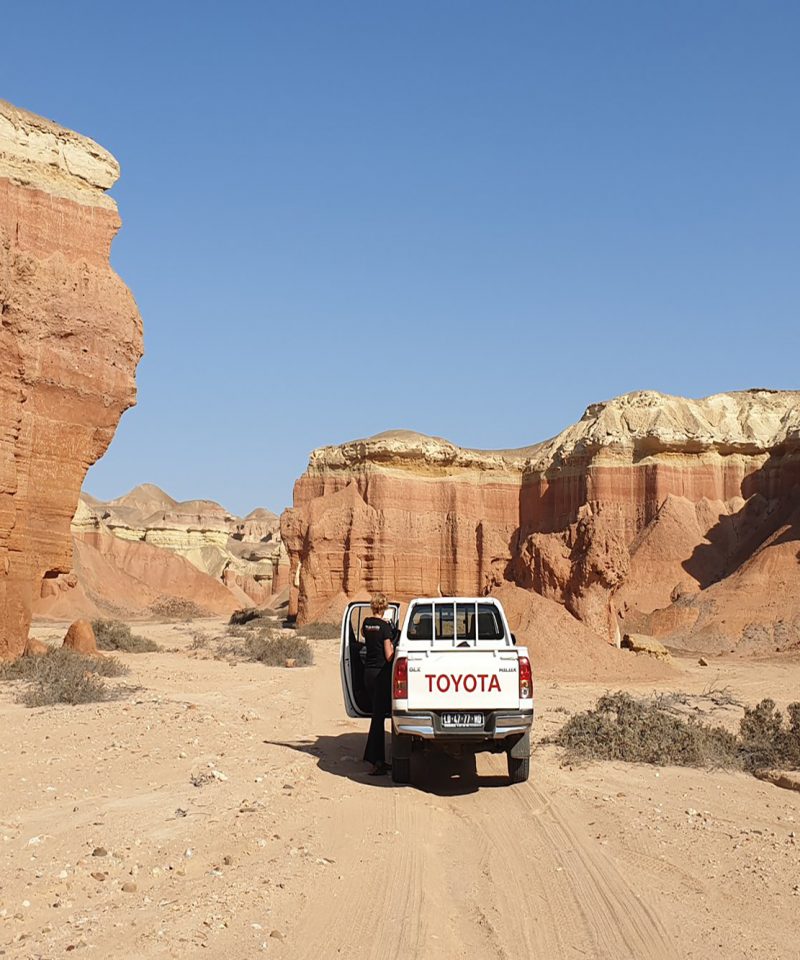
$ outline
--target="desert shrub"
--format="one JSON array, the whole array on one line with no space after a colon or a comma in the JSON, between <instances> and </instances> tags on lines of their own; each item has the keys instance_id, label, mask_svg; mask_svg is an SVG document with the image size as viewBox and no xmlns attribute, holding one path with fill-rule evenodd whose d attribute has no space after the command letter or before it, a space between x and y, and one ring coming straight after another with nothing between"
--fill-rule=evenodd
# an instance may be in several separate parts
<instances>
[{"instance_id":1,"label":"desert shrub","mask_svg":"<svg viewBox=\"0 0 800 960\"><path fill-rule=\"evenodd\" d=\"M298 635L310 639L328 640L339 639L340 635L340 625L335 623L321 622L303 624L297 631Z\"/></svg>"},{"instance_id":2,"label":"desert shrub","mask_svg":"<svg viewBox=\"0 0 800 960\"><path fill-rule=\"evenodd\" d=\"M744 716L740 722L739 736L743 767L751 771L767 768L800 769L800 703L794 702L787 707L788 723L784 723L784 718L772 699L764 699L755 707L745 709Z\"/></svg>"},{"instance_id":3,"label":"desert shrub","mask_svg":"<svg viewBox=\"0 0 800 960\"><path fill-rule=\"evenodd\" d=\"M725 729L704 724L693 718L683 718L665 710L653 700L638 700L623 691L601 696L593 708L570 718L554 738L554 742L566 748L568 756L578 759L599 759L646 763L659 765L736 767L740 766L736 736Z\"/></svg>"},{"instance_id":4,"label":"desert shrub","mask_svg":"<svg viewBox=\"0 0 800 960\"><path fill-rule=\"evenodd\" d=\"M62 647L54 649L43 655L23 657L0 667L0 679L25 682L26 688L17 696L17 701L31 707L56 704L77 704L110 700L121 696L126 691L107 686L104 682L103 677L118 677L128 673L127 668L114 657L87 657Z\"/></svg>"},{"instance_id":5,"label":"desert shrub","mask_svg":"<svg viewBox=\"0 0 800 960\"><path fill-rule=\"evenodd\" d=\"M290 659L294 660L296 666L310 666L314 661L312 649L307 639L301 636L281 635L274 636L254 636L245 638L244 645L247 658L273 666L282 666Z\"/></svg>"},{"instance_id":6,"label":"desert shrub","mask_svg":"<svg viewBox=\"0 0 800 960\"><path fill-rule=\"evenodd\" d=\"M153 616L169 620L182 620L187 621L193 619L207 616L208 612L193 601L181 598L162 596L151 604L150 611Z\"/></svg>"},{"instance_id":7,"label":"desert shrub","mask_svg":"<svg viewBox=\"0 0 800 960\"><path fill-rule=\"evenodd\" d=\"M757 706L745 709L737 734L675 712L675 704L686 704L689 698L685 693L638 700L623 691L600 697L592 709L571 717L551 741L565 748L568 758L616 760L664 765L741 769L751 772L767 768L800 769L800 702L788 706L786 722L771 699L762 700Z\"/></svg>"},{"instance_id":8,"label":"desert shrub","mask_svg":"<svg viewBox=\"0 0 800 960\"><path fill-rule=\"evenodd\" d=\"M92 622L98 648L102 650L113 650L136 653L157 651L162 648L151 639L132 633L130 626L122 621L98 619Z\"/></svg>"},{"instance_id":9,"label":"desert shrub","mask_svg":"<svg viewBox=\"0 0 800 960\"><path fill-rule=\"evenodd\" d=\"M287 660L294 660L296 666L308 666L314 663L313 651L307 639L298 635L274 634L270 629L262 629L244 634L220 649L220 653L225 656L260 662L270 666L285 666Z\"/></svg>"}]
</instances>

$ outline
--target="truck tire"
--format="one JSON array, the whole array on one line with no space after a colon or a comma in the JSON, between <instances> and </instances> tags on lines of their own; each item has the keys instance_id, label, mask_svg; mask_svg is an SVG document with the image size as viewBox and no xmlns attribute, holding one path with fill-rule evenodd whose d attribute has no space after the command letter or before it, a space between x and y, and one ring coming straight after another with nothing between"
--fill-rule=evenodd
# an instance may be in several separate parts
<instances>
[{"instance_id":1,"label":"truck tire","mask_svg":"<svg viewBox=\"0 0 800 960\"><path fill-rule=\"evenodd\" d=\"M391 741L392 747L392 779L394 783L406 784L411 782L411 762L412 740L411 736L397 733L393 728Z\"/></svg>"},{"instance_id":2,"label":"truck tire","mask_svg":"<svg viewBox=\"0 0 800 960\"><path fill-rule=\"evenodd\" d=\"M526 733L508 749L507 754L508 771L509 779L512 784L523 783L529 779L530 767L530 734Z\"/></svg>"},{"instance_id":3,"label":"truck tire","mask_svg":"<svg viewBox=\"0 0 800 960\"><path fill-rule=\"evenodd\" d=\"M411 763L410 758L395 758L392 762L392 779L394 783L401 784L409 784L411 781Z\"/></svg>"}]
</instances>

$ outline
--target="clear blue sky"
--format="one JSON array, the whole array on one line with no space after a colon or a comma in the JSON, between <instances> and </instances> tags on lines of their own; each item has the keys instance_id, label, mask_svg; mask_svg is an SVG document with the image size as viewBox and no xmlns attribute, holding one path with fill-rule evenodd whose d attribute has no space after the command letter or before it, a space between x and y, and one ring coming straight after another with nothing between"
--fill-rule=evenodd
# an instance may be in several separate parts
<instances>
[{"instance_id":1,"label":"clear blue sky","mask_svg":"<svg viewBox=\"0 0 800 960\"><path fill-rule=\"evenodd\" d=\"M516 447L553 435L580 415L588 403L642 387L695 396L753 386L798 387L800 313L800 6L796 2L687 0L612 2L471 2L464 0L101 3L41 1L4 8L0 95L95 138L119 157L124 175L114 190L125 224L113 247L113 264L134 292L144 318L147 353L138 371L139 405L125 415L108 455L89 473L86 488L109 498L144 480L158 483L178 498L211 497L242 513L258 504L281 509L312 448L400 426L479 447Z\"/></svg>"}]
</instances>

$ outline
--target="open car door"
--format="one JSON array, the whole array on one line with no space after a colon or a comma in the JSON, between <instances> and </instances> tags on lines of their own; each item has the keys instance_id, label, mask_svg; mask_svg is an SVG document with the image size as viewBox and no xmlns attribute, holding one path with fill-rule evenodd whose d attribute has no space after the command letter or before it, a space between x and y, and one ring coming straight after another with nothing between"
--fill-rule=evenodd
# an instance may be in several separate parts
<instances>
[{"instance_id":1,"label":"open car door","mask_svg":"<svg viewBox=\"0 0 800 960\"><path fill-rule=\"evenodd\" d=\"M350 602L344 613L342 623L340 645L340 672L344 704L347 715L355 718L372 716L372 705L364 684L364 670L365 646L361 633L361 627L365 618L371 615L371 605L368 601ZM395 629L399 629L400 603L392 602L387 605L385 617Z\"/></svg>"}]
</instances>

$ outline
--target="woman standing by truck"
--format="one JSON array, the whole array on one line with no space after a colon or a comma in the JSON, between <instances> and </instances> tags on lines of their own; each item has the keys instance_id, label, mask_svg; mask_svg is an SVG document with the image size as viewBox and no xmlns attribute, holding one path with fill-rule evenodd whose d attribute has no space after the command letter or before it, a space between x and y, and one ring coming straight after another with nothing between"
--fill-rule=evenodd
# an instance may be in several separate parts
<instances>
[{"instance_id":1,"label":"woman standing by truck","mask_svg":"<svg viewBox=\"0 0 800 960\"><path fill-rule=\"evenodd\" d=\"M390 767L385 760L385 740L384 721L391 711L391 676L394 651L394 627L383 618L387 608L387 598L382 594L375 594L371 602L372 616L365 618L361 630L365 644L364 683L372 703L372 717L364 756L364 760L372 764L370 775L377 776L387 773Z\"/></svg>"}]
</instances>

